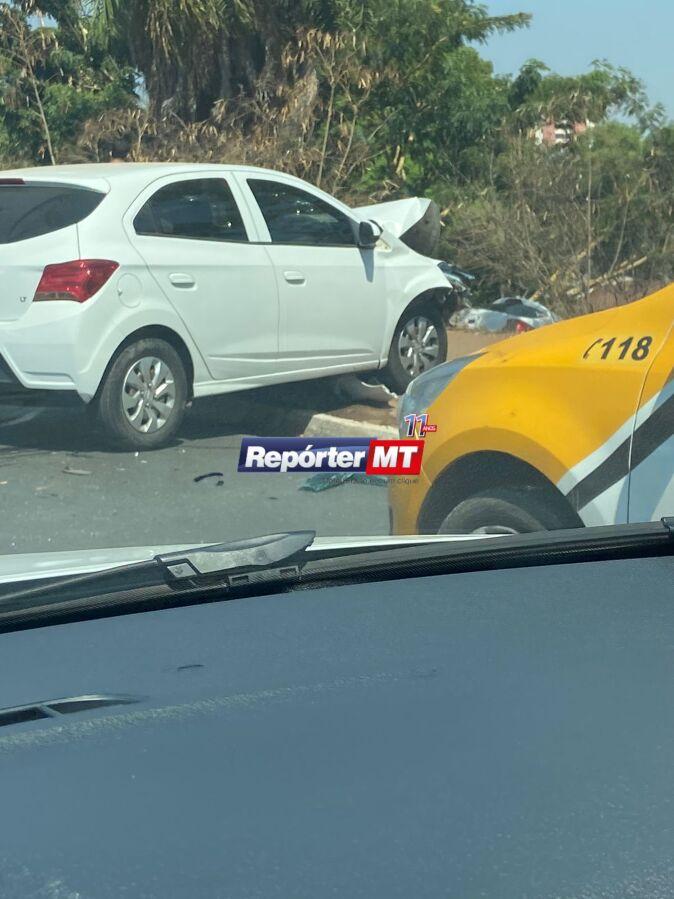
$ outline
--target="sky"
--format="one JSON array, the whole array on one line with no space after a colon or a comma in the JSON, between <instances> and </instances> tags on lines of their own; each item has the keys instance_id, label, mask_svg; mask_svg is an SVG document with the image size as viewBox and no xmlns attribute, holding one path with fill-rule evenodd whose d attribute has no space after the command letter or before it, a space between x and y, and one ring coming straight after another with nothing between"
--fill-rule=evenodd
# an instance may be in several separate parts
<instances>
[{"instance_id":1,"label":"sky","mask_svg":"<svg viewBox=\"0 0 674 899\"><path fill-rule=\"evenodd\" d=\"M575 74L588 68L594 59L605 59L614 65L628 68L645 83L651 102L663 103L669 117L674 119L674 0L548 0L480 0L493 16L523 11L533 14L532 25L515 33L494 37L480 52L492 61L497 73L515 73L528 58L538 58L560 74Z\"/></svg>"}]
</instances>

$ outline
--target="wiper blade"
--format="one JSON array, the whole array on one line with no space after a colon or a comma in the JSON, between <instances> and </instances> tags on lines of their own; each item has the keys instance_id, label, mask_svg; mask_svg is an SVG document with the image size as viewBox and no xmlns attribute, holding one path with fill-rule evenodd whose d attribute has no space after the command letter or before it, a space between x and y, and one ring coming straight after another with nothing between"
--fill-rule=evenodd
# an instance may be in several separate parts
<instances>
[{"instance_id":1,"label":"wiper blade","mask_svg":"<svg viewBox=\"0 0 674 899\"><path fill-rule=\"evenodd\" d=\"M659 522L542 532L514 536L482 537L454 542L416 542L400 546L381 545L337 548L310 548L316 534L312 531L279 534L158 555L153 559L96 572L55 579L10 593L0 588L0 631L71 618L164 608L175 605L213 601L285 590L300 585L311 588L332 584L357 583L473 571L674 555L674 518L664 518Z\"/></svg>"},{"instance_id":2,"label":"wiper blade","mask_svg":"<svg viewBox=\"0 0 674 899\"><path fill-rule=\"evenodd\" d=\"M71 594L85 588L88 598L94 593L106 593L165 586L171 592L182 592L200 588L240 586L245 584L296 578L306 561L303 555L316 538L316 532L308 530L275 534L207 546L199 546L156 556L150 560L111 567L97 571L62 577L47 581L42 580L30 588L6 591L0 589L0 620L10 612L48 607L67 598L71 600L82 599Z\"/></svg>"},{"instance_id":3,"label":"wiper blade","mask_svg":"<svg viewBox=\"0 0 674 899\"><path fill-rule=\"evenodd\" d=\"M248 578L259 579L261 574L268 578L270 574L275 577L285 574L291 576L299 573L299 565L285 565L279 569L279 565L294 560L312 544L316 536L316 531L299 531L264 536L226 543L157 555L154 560L174 584L196 583L205 576L211 583L214 577L225 584L235 581L237 585L247 582Z\"/></svg>"}]
</instances>

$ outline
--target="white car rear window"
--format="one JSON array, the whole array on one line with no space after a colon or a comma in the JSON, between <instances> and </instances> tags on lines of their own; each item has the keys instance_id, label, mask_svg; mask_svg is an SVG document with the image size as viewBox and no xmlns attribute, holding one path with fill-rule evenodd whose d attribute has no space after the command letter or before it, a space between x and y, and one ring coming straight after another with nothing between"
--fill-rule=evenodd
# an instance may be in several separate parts
<instances>
[{"instance_id":1,"label":"white car rear window","mask_svg":"<svg viewBox=\"0 0 674 899\"><path fill-rule=\"evenodd\" d=\"M8 244L50 233L80 222L93 212L105 195L98 191L71 185L40 185L18 184L16 185L0 185L0 244Z\"/></svg>"}]
</instances>

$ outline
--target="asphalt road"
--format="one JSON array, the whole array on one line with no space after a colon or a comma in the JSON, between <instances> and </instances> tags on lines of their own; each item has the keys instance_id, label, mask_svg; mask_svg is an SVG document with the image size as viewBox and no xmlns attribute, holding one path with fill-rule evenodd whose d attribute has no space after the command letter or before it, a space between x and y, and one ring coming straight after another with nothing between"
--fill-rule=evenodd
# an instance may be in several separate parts
<instances>
[{"instance_id":1,"label":"asphalt road","mask_svg":"<svg viewBox=\"0 0 674 899\"><path fill-rule=\"evenodd\" d=\"M30 410L0 405L0 554L140 545L213 542L289 529L315 529L321 536L382 535L389 531L386 489L353 482L321 493L304 492L305 475L238 475L236 467L242 434L302 435L316 413L329 415L318 432L323 436L343 436L338 424L332 433L334 417L373 423L373 437L394 425L394 402L377 408L371 396L359 398L345 389L345 380L327 378L202 400L194 405L174 446L148 454L111 452L82 409ZM448 359L466 355L499 339L500 335L448 331ZM195 483L195 477L218 471L222 475Z\"/></svg>"},{"instance_id":2,"label":"asphalt road","mask_svg":"<svg viewBox=\"0 0 674 899\"><path fill-rule=\"evenodd\" d=\"M314 409L277 405L260 405L243 394L237 399L222 397L199 401L192 409L174 446L150 453L114 452L108 448L85 409L34 410L0 407L0 554L140 545L215 542L289 529L314 529L322 536L388 534L387 491L380 486L350 483L317 494L301 490L307 475L269 474L240 474L236 472L241 434L301 435ZM214 472L222 474L195 483L195 478Z\"/></svg>"}]
</instances>

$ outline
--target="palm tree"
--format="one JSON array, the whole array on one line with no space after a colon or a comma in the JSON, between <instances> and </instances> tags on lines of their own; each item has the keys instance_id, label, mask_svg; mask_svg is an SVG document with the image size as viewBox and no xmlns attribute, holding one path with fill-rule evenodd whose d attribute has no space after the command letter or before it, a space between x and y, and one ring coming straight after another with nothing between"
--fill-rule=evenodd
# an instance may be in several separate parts
<instances>
[{"instance_id":1,"label":"palm tree","mask_svg":"<svg viewBox=\"0 0 674 899\"><path fill-rule=\"evenodd\" d=\"M207 118L216 100L253 95L261 82L278 84L283 78L283 48L300 26L333 24L340 5L348 0L90 0L89 5L95 24L114 46L117 57L124 56L142 77L149 101L150 113L156 115L172 113L187 123Z\"/></svg>"}]
</instances>

